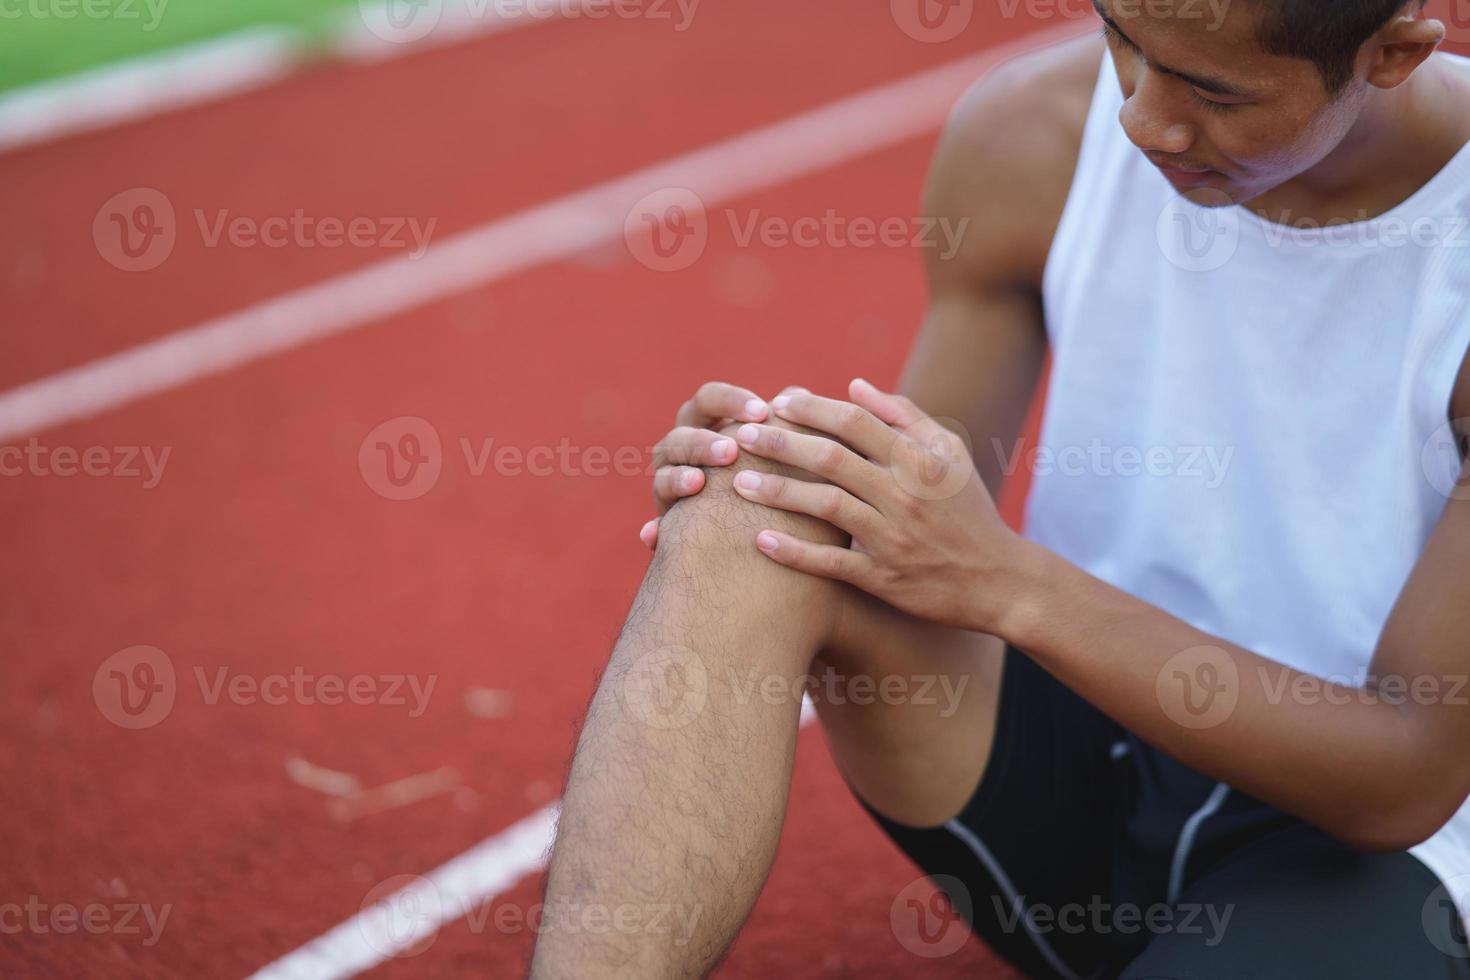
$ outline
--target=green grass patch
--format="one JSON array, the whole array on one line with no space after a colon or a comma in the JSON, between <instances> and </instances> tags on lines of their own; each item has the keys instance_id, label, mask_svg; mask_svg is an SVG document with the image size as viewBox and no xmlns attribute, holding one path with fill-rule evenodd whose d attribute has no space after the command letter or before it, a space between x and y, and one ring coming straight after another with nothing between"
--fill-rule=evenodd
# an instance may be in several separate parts
<instances>
[{"instance_id":1,"label":"green grass patch","mask_svg":"<svg viewBox=\"0 0 1470 980\"><path fill-rule=\"evenodd\" d=\"M0 91L10 89L259 25L284 25L304 30L310 35L322 35L357 9L353 0L0 0Z\"/></svg>"}]
</instances>

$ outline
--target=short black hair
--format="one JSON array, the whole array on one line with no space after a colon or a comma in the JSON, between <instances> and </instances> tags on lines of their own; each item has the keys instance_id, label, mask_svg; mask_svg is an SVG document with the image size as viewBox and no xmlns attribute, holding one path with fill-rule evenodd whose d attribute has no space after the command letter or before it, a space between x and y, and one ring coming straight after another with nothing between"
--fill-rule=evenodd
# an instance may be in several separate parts
<instances>
[{"instance_id":1,"label":"short black hair","mask_svg":"<svg viewBox=\"0 0 1470 980\"><path fill-rule=\"evenodd\" d=\"M1259 34L1263 48L1272 54L1312 61L1318 68L1329 94L1335 97L1344 91L1352 79L1358 54L1364 44L1408 4L1424 7L1427 0L1254 0L1267 9Z\"/></svg>"}]
</instances>

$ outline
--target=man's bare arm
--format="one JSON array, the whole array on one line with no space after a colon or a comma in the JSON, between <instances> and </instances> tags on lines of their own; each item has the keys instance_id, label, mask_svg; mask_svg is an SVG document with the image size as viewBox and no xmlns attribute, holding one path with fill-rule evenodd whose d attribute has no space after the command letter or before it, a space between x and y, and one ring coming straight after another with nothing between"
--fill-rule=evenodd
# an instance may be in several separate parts
<instances>
[{"instance_id":1,"label":"man's bare arm","mask_svg":"<svg viewBox=\"0 0 1470 980\"><path fill-rule=\"evenodd\" d=\"M1103 49L1100 40L1089 36L1016 60L975 85L956 109L935 157L924 205L928 216L960 234L961 247L952 257L930 252L926 266L930 292L929 308L903 377L902 389L931 415L957 420L974 443L976 464L986 484L997 493L1003 478L996 440L1010 452L1036 392L1048 348L1040 290L1048 253L1069 192Z\"/></svg>"},{"instance_id":2,"label":"man's bare arm","mask_svg":"<svg viewBox=\"0 0 1470 980\"><path fill-rule=\"evenodd\" d=\"M1402 850L1424 841L1446 823L1470 795L1470 585L1470 463L1465 462L1461 480L1381 633L1365 686L1323 682L1202 632L1052 556L1035 567L1035 586L1004 633L1065 682L1137 734L1192 767L1292 813L1365 850ZM1165 674L1179 671L1201 683L1216 677L1223 717L1191 722L1182 702L1186 689ZM1470 411L1470 370L1461 374L1453 411L1463 420Z\"/></svg>"}]
</instances>

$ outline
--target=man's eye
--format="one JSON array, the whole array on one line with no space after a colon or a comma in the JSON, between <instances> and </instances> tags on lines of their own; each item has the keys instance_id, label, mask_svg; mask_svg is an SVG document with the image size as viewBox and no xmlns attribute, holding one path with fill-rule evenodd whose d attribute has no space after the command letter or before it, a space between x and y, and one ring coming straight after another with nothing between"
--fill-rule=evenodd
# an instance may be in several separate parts
<instances>
[{"instance_id":1,"label":"man's eye","mask_svg":"<svg viewBox=\"0 0 1470 980\"><path fill-rule=\"evenodd\" d=\"M1191 88L1191 92L1198 104L1208 111L1224 113L1237 109L1241 106L1235 103L1220 102L1208 97L1197 89Z\"/></svg>"}]
</instances>

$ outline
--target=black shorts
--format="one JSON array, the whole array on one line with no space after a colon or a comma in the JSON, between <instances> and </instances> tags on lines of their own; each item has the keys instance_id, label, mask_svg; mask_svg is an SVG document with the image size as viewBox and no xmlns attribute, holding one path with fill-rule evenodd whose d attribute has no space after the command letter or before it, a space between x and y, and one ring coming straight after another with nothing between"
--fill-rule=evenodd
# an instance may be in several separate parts
<instances>
[{"instance_id":1,"label":"black shorts","mask_svg":"<svg viewBox=\"0 0 1470 980\"><path fill-rule=\"evenodd\" d=\"M1462 980L1470 977L1470 956L1462 923L1437 876L1410 853L1362 854L1292 816L1203 776L1144 744L1014 649L1007 649L992 759L976 793L956 819L936 829L911 829L873 814L885 831L949 897L950 905L995 952L1029 977L1149 980L1342 980Z\"/></svg>"}]
</instances>

